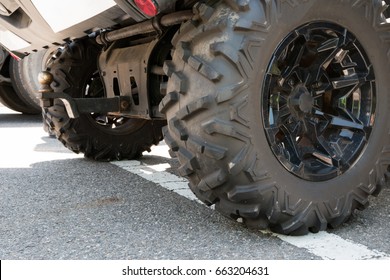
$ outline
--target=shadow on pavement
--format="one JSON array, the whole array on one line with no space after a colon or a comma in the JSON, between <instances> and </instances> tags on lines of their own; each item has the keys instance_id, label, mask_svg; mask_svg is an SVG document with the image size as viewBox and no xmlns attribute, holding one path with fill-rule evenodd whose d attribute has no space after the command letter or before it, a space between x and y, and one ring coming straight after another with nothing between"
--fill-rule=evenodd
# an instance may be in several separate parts
<instances>
[{"instance_id":1,"label":"shadow on pavement","mask_svg":"<svg viewBox=\"0 0 390 280\"><path fill-rule=\"evenodd\" d=\"M32 115L16 114L18 113L12 114L6 114L2 113L4 114L0 114L0 128L9 128L14 127L19 128L32 127L38 127L43 126L42 121L42 116L40 115Z\"/></svg>"}]
</instances>

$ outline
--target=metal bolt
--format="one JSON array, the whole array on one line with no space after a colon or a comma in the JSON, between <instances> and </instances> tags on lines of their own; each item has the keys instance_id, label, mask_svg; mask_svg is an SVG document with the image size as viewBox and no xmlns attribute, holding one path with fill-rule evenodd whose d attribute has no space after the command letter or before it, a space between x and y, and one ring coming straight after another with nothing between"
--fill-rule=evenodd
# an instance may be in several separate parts
<instances>
[{"instance_id":1,"label":"metal bolt","mask_svg":"<svg viewBox=\"0 0 390 280\"><path fill-rule=\"evenodd\" d=\"M319 89L317 88L319 88L323 85L321 81L318 81L313 84L313 88Z\"/></svg>"},{"instance_id":2,"label":"metal bolt","mask_svg":"<svg viewBox=\"0 0 390 280\"><path fill-rule=\"evenodd\" d=\"M123 100L123 101L120 102L120 104L121 110L125 110L129 108L130 105L128 101Z\"/></svg>"}]
</instances>

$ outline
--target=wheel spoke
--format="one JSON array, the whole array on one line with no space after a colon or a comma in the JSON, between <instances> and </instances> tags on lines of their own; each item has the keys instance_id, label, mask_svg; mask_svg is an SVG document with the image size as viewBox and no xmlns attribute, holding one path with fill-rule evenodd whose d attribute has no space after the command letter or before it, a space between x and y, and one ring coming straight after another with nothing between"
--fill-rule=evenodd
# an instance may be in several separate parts
<instances>
[{"instance_id":1,"label":"wheel spoke","mask_svg":"<svg viewBox=\"0 0 390 280\"><path fill-rule=\"evenodd\" d=\"M333 159L328 155L326 155L322 153L317 152L313 152L312 156L313 155L316 158L325 163L329 165L333 165Z\"/></svg>"},{"instance_id":2,"label":"wheel spoke","mask_svg":"<svg viewBox=\"0 0 390 280\"><path fill-rule=\"evenodd\" d=\"M364 129L364 126L362 124L354 122L355 121L348 120L338 116L334 116L329 114L325 114L316 110L315 113L316 114L325 118L329 120L329 124L335 126L343 128L348 128L362 130Z\"/></svg>"},{"instance_id":3,"label":"wheel spoke","mask_svg":"<svg viewBox=\"0 0 390 280\"><path fill-rule=\"evenodd\" d=\"M334 166L332 167L338 168L342 160L342 156L340 150L342 149L336 149L337 145L331 144L327 137L324 136L324 132L328 130L324 129L321 129L317 121L311 121L309 120L305 122L308 129L308 134L310 138L312 147L311 154L316 159L329 166Z\"/></svg>"},{"instance_id":4,"label":"wheel spoke","mask_svg":"<svg viewBox=\"0 0 390 280\"><path fill-rule=\"evenodd\" d=\"M318 142L317 143L317 147L321 147L322 152L318 150L312 155L319 159L323 162L331 166L338 168L342 165L342 157L336 150L323 135L321 135L317 137Z\"/></svg>"},{"instance_id":5,"label":"wheel spoke","mask_svg":"<svg viewBox=\"0 0 390 280\"><path fill-rule=\"evenodd\" d=\"M286 117L290 116L291 112L290 113L290 108L286 105L284 105L284 106L280 108L280 110L276 112L277 114L278 122L276 123L283 123L286 118Z\"/></svg>"},{"instance_id":6,"label":"wheel spoke","mask_svg":"<svg viewBox=\"0 0 390 280\"><path fill-rule=\"evenodd\" d=\"M292 49L285 59L287 62L287 64L284 60L283 63L279 62L280 65L285 65L283 70L281 71L279 81L279 85L282 86L287 86L288 91L289 89L290 91L292 86L293 87L295 82L294 79L294 74L299 67L299 65L302 59L302 57L305 51L305 45L302 41L302 43L295 45L294 43ZM295 41L300 40L298 39L302 37L298 37ZM283 84L287 81L287 85Z\"/></svg>"},{"instance_id":7,"label":"wheel spoke","mask_svg":"<svg viewBox=\"0 0 390 280\"><path fill-rule=\"evenodd\" d=\"M297 139L300 137L295 133L299 129L296 129L296 131L290 131L286 126L282 126L281 130L284 134L284 143L286 148L284 149L288 152L290 159L290 161L294 162L301 161L301 155L300 150L301 150L297 144Z\"/></svg>"},{"instance_id":8,"label":"wheel spoke","mask_svg":"<svg viewBox=\"0 0 390 280\"><path fill-rule=\"evenodd\" d=\"M362 124L356 123L352 121L344 119L339 117L329 115L327 116L331 118L331 120L330 124L336 126L344 128L349 128L363 130L364 126Z\"/></svg>"},{"instance_id":9,"label":"wheel spoke","mask_svg":"<svg viewBox=\"0 0 390 280\"><path fill-rule=\"evenodd\" d=\"M330 39L325 41L321 43L317 50L318 53L331 50L334 50L339 47L340 38L332 38Z\"/></svg>"},{"instance_id":10,"label":"wheel spoke","mask_svg":"<svg viewBox=\"0 0 390 280\"><path fill-rule=\"evenodd\" d=\"M361 81L357 75L356 74L354 75L341 77L336 79L332 79L331 82L333 89L340 89L344 88L358 85Z\"/></svg>"}]
</instances>

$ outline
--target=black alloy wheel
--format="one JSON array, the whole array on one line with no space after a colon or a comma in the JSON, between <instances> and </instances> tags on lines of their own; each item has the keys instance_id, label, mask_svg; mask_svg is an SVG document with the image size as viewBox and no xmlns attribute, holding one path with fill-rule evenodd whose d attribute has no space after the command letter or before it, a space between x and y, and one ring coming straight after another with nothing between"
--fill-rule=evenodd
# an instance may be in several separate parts
<instances>
[{"instance_id":1,"label":"black alloy wheel","mask_svg":"<svg viewBox=\"0 0 390 280\"><path fill-rule=\"evenodd\" d=\"M363 48L354 35L344 28L336 24L325 22L314 22L302 26L291 32L276 49L266 73L264 85L262 92L263 100L263 117L266 134L273 152L283 166L290 172L303 179L314 181L324 181L338 176L346 172L354 163L358 159L368 142L375 119L375 107L376 103L374 70Z\"/></svg>"}]
</instances>

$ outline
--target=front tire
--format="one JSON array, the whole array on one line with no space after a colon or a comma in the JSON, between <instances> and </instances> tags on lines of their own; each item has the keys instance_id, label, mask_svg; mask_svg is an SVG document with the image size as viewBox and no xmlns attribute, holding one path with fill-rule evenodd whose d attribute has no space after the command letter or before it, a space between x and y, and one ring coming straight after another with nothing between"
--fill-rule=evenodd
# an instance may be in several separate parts
<instances>
[{"instance_id":1,"label":"front tire","mask_svg":"<svg viewBox=\"0 0 390 280\"><path fill-rule=\"evenodd\" d=\"M167 93L159 108L167 115L168 126L165 130L165 139L181 163L181 175L189 177L191 190L206 204L216 204L216 209L233 218L242 218L248 226L259 228L269 227L278 233L297 235L323 230L340 225L350 217L354 210L367 208L369 195L378 193L385 180L385 174L389 161L389 98L387 92L389 87L389 42L384 39L390 30L383 12L382 1L364 1L364 5L355 6L347 1L226 1L213 5L197 4L195 10L197 14L193 20L184 24L172 41L175 49L172 61L167 61L164 68L169 78ZM289 117L304 128L293 130L291 123L279 120L287 109ZM301 40L302 48L297 47L296 40ZM288 82L295 70L294 81Z\"/></svg>"}]
</instances>

